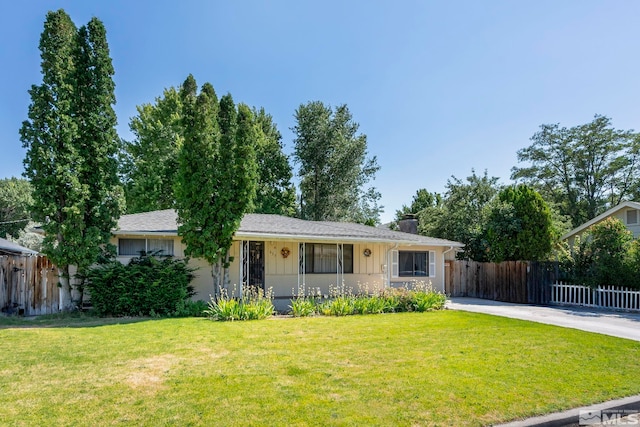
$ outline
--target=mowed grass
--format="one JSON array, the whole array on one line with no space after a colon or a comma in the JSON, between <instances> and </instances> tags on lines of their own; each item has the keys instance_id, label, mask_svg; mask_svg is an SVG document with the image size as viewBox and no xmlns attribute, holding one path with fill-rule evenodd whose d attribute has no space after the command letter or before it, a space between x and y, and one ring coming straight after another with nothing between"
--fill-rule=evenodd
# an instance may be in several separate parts
<instances>
[{"instance_id":1,"label":"mowed grass","mask_svg":"<svg viewBox=\"0 0 640 427\"><path fill-rule=\"evenodd\" d=\"M148 320L125 324L61 323L66 327L6 327L0 330L0 424L23 426L46 425L232 425L443 425L486 425L640 393L640 343L541 324L471 313L445 311L344 317L278 318L261 321L224 323L198 319Z\"/></svg>"}]
</instances>

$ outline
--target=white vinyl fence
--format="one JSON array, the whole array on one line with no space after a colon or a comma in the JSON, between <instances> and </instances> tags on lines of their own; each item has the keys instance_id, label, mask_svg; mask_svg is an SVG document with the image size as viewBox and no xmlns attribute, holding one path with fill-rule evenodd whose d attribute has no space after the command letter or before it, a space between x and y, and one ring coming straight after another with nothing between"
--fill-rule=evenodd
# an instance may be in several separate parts
<instances>
[{"instance_id":1,"label":"white vinyl fence","mask_svg":"<svg viewBox=\"0 0 640 427\"><path fill-rule=\"evenodd\" d=\"M600 286L593 288L578 285L568 284L561 282L557 282L551 286L551 304L572 305L633 311L640 311L640 291L627 288L612 286Z\"/></svg>"}]
</instances>

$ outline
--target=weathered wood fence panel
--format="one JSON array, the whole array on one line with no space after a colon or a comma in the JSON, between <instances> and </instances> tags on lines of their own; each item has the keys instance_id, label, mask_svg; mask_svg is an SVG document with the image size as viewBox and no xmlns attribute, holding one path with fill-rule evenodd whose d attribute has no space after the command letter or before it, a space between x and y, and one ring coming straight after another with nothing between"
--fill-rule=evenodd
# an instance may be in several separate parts
<instances>
[{"instance_id":1,"label":"weathered wood fence panel","mask_svg":"<svg viewBox=\"0 0 640 427\"><path fill-rule=\"evenodd\" d=\"M37 315L57 313L59 309L59 294L57 270L48 258L39 255L37 256L0 256L0 310L10 314Z\"/></svg>"},{"instance_id":2,"label":"weathered wood fence panel","mask_svg":"<svg viewBox=\"0 0 640 427\"><path fill-rule=\"evenodd\" d=\"M551 297L551 284L557 280L558 272L557 263L542 262L510 261L499 263L484 263L472 261L458 261L450 262L448 279L445 284L445 292L451 296L466 296L507 302L520 303L547 304Z\"/></svg>"}]
</instances>

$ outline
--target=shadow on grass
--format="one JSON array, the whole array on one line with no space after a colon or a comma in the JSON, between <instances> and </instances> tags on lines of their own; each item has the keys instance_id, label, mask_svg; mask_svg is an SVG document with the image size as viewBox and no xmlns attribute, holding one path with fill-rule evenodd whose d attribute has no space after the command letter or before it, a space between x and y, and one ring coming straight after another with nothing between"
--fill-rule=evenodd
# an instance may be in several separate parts
<instances>
[{"instance_id":1,"label":"shadow on grass","mask_svg":"<svg viewBox=\"0 0 640 427\"><path fill-rule=\"evenodd\" d=\"M25 317L23 316L4 316L0 315L0 329L55 328L90 328L110 325L139 323L166 319L167 318L144 317L99 317L88 312L73 312L71 313L62 313L46 315Z\"/></svg>"}]
</instances>

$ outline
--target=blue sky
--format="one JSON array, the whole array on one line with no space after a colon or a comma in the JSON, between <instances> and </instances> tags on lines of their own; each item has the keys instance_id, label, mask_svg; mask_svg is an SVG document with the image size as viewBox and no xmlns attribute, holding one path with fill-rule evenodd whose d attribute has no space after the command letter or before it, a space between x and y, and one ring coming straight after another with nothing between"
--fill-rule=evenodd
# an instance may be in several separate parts
<instances>
[{"instance_id":1,"label":"blue sky","mask_svg":"<svg viewBox=\"0 0 640 427\"><path fill-rule=\"evenodd\" d=\"M18 131L27 114L30 86L41 82L38 42L47 10L65 9L79 27L95 15L105 23L115 70L118 124L120 136L131 139L128 124L138 104L153 102L165 87L178 86L191 72L200 84L211 81L219 95L230 92L236 101L264 108L272 115L284 137L285 151L291 153L295 109L301 104L316 99L335 106L346 102L368 140L370 155L376 155L381 168L374 184L382 193L385 210L381 220L388 221L402 204L408 204L418 188L441 192L451 175L464 179L474 169L501 178L501 183L509 183L510 169L517 164L516 150L529 145L529 139L543 122L572 126L590 121L595 114L610 116L616 129L640 129L640 1L541 0L523 1L390 1L361 0L339 1L178 1L116 0L90 1L0 0L0 149L0 177L20 176L24 155Z\"/></svg>"}]
</instances>

